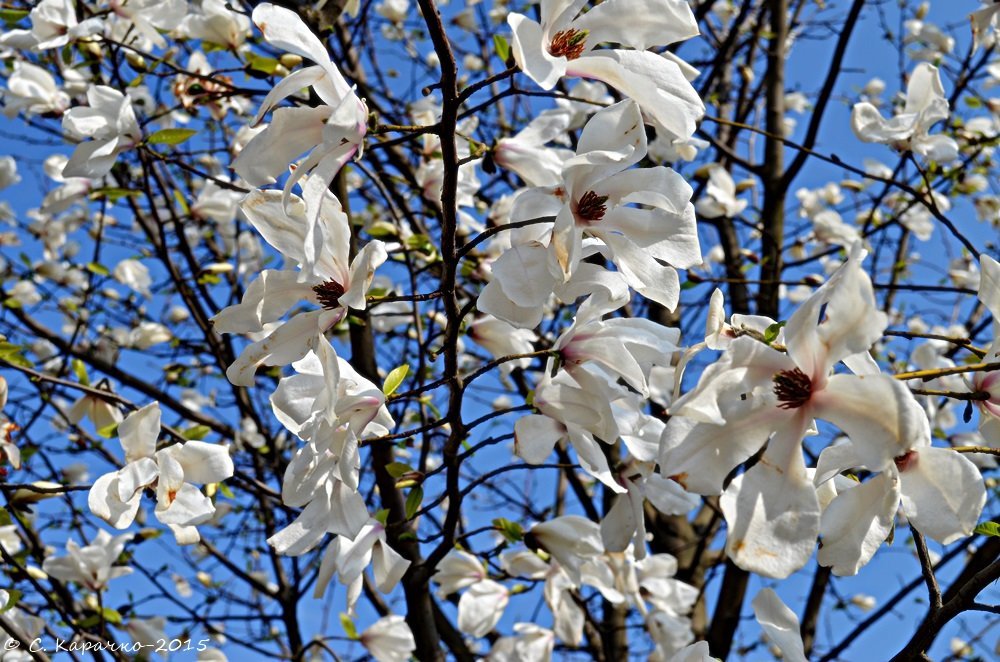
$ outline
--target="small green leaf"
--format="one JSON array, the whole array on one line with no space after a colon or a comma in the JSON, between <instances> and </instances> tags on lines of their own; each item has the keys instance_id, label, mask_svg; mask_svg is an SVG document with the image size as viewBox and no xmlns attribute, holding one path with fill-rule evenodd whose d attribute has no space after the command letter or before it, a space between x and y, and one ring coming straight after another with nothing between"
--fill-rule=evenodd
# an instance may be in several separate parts
<instances>
[{"instance_id":1,"label":"small green leaf","mask_svg":"<svg viewBox=\"0 0 1000 662\"><path fill-rule=\"evenodd\" d=\"M196 134L197 130L178 128L163 129L152 134L147 141L150 144L157 144L176 145L184 142Z\"/></svg>"},{"instance_id":2,"label":"small green leaf","mask_svg":"<svg viewBox=\"0 0 1000 662\"><path fill-rule=\"evenodd\" d=\"M0 341L0 359L13 365L32 368L33 364L23 356L21 347L5 341Z\"/></svg>"},{"instance_id":3,"label":"small green leaf","mask_svg":"<svg viewBox=\"0 0 1000 662\"><path fill-rule=\"evenodd\" d=\"M13 27L20 21L31 13L27 10L7 9L0 9L0 20L3 20L7 27Z\"/></svg>"},{"instance_id":4,"label":"small green leaf","mask_svg":"<svg viewBox=\"0 0 1000 662\"><path fill-rule=\"evenodd\" d=\"M763 335L764 341L768 344L773 343L777 338L781 329L787 324L784 320L771 325L766 328Z\"/></svg>"},{"instance_id":5,"label":"small green leaf","mask_svg":"<svg viewBox=\"0 0 1000 662\"><path fill-rule=\"evenodd\" d=\"M186 429L182 433L183 437L188 440L199 440L203 439L211 432L211 428L205 425L196 425Z\"/></svg>"},{"instance_id":6,"label":"small green leaf","mask_svg":"<svg viewBox=\"0 0 1000 662\"><path fill-rule=\"evenodd\" d=\"M384 526L387 522L389 512L388 509L381 509L374 514L373 518Z\"/></svg>"},{"instance_id":7,"label":"small green leaf","mask_svg":"<svg viewBox=\"0 0 1000 662\"><path fill-rule=\"evenodd\" d=\"M106 187L93 190L89 196L91 200L98 200L105 197L109 202L114 203L124 197L141 195L142 191L124 188L114 187Z\"/></svg>"},{"instance_id":8,"label":"small green leaf","mask_svg":"<svg viewBox=\"0 0 1000 662\"><path fill-rule=\"evenodd\" d=\"M11 589L7 591L8 597L7 603L0 608L0 613L8 611L18 603L23 595L22 591L15 589Z\"/></svg>"},{"instance_id":9,"label":"small green leaf","mask_svg":"<svg viewBox=\"0 0 1000 662\"><path fill-rule=\"evenodd\" d=\"M491 522L509 543L517 543L523 539L523 530L520 524L503 518L496 518Z\"/></svg>"},{"instance_id":10,"label":"small green leaf","mask_svg":"<svg viewBox=\"0 0 1000 662\"><path fill-rule=\"evenodd\" d=\"M118 423L113 423L111 424L96 430L98 435L104 438L113 438L118 436Z\"/></svg>"},{"instance_id":11,"label":"small green leaf","mask_svg":"<svg viewBox=\"0 0 1000 662\"><path fill-rule=\"evenodd\" d=\"M991 521L987 521L976 526L974 533L987 536L1000 537L1000 523Z\"/></svg>"},{"instance_id":12,"label":"small green leaf","mask_svg":"<svg viewBox=\"0 0 1000 662\"><path fill-rule=\"evenodd\" d=\"M397 390L409 373L409 367L406 363L393 369L386 377L383 387L383 392L387 397Z\"/></svg>"},{"instance_id":13,"label":"small green leaf","mask_svg":"<svg viewBox=\"0 0 1000 662\"><path fill-rule=\"evenodd\" d=\"M510 56L510 48L509 44L504 36L498 34L493 36L493 41L496 52L500 60L506 63Z\"/></svg>"},{"instance_id":14,"label":"small green leaf","mask_svg":"<svg viewBox=\"0 0 1000 662\"><path fill-rule=\"evenodd\" d=\"M345 613L341 613L339 616L342 627L349 639L354 640L358 640L359 636L357 632L356 627L349 615Z\"/></svg>"},{"instance_id":15,"label":"small green leaf","mask_svg":"<svg viewBox=\"0 0 1000 662\"><path fill-rule=\"evenodd\" d=\"M90 386L90 380L86 370L86 366L80 359L74 358L71 363L73 371L79 383L85 386Z\"/></svg>"},{"instance_id":16,"label":"small green leaf","mask_svg":"<svg viewBox=\"0 0 1000 662\"><path fill-rule=\"evenodd\" d=\"M280 64L278 60L274 58L265 57L257 55L252 55L247 65L247 72L256 72L267 76L272 75Z\"/></svg>"},{"instance_id":17,"label":"small green leaf","mask_svg":"<svg viewBox=\"0 0 1000 662\"><path fill-rule=\"evenodd\" d=\"M122 617L120 613L116 610L107 606L102 609L104 620L108 623L117 625L122 623Z\"/></svg>"},{"instance_id":18,"label":"small green leaf","mask_svg":"<svg viewBox=\"0 0 1000 662\"><path fill-rule=\"evenodd\" d=\"M387 473L395 479L399 478L405 474L414 471L409 465L398 462L393 462L386 465L385 470L386 468Z\"/></svg>"},{"instance_id":19,"label":"small green leaf","mask_svg":"<svg viewBox=\"0 0 1000 662\"><path fill-rule=\"evenodd\" d=\"M9 526L13 523L9 513L5 508L0 508L0 526Z\"/></svg>"},{"instance_id":20,"label":"small green leaf","mask_svg":"<svg viewBox=\"0 0 1000 662\"><path fill-rule=\"evenodd\" d=\"M104 266L98 263L91 262L86 265L87 270L96 275L101 276L107 277L110 273L108 269Z\"/></svg>"},{"instance_id":21,"label":"small green leaf","mask_svg":"<svg viewBox=\"0 0 1000 662\"><path fill-rule=\"evenodd\" d=\"M224 496L229 499L234 499L235 496L231 489L228 485L223 482L217 483L218 492Z\"/></svg>"},{"instance_id":22,"label":"small green leaf","mask_svg":"<svg viewBox=\"0 0 1000 662\"><path fill-rule=\"evenodd\" d=\"M405 502L405 513L407 519L412 519L420 507L424 495L423 490L419 485L410 490Z\"/></svg>"}]
</instances>

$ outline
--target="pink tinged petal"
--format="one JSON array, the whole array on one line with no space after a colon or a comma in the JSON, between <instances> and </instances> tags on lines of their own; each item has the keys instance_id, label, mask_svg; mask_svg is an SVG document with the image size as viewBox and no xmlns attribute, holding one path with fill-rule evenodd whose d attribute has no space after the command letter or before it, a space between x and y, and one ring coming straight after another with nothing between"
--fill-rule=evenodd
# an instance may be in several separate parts
<instances>
[{"instance_id":1,"label":"pink tinged petal","mask_svg":"<svg viewBox=\"0 0 1000 662\"><path fill-rule=\"evenodd\" d=\"M373 548L372 559L373 574L376 586L381 593L389 593L396 586L410 566L410 562L400 555L387 544L384 539Z\"/></svg>"},{"instance_id":2,"label":"pink tinged petal","mask_svg":"<svg viewBox=\"0 0 1000 662\"><path fill-rule=\"evenodd\" d=\"M486 636L494 628L501 618L509 600L509 591L502 585L487 578L471 586L460 598L458 608L458 629L464 633L477 638Z\"/></svg>"},{"instance_id":3,"label":"pink tinged petal","mask_svg":"<svg viewBox=\"0 0 1000 662\"><path fill-rule=\"evenodd\" d=\"M784 578L804 566L813 552L819 530L820 510L816 492L806 471L800 443L810 421L801 412L775 435L760 461L744 474L734 479L719 501L728 525L726 550L733 562L744 570L775 578Z\"/></svg>"},{"instance_id":4,"label":"pink tinged petal","mask_svg":"<svg viewBox=\"0 0 1000 662\"><path fill-rule=\"evenodd\" d=\"M351 265L349 286L345 294L340 297L339 301L342 306L364 311L366 305L366 294L375 274L375 270L385 262L388 256L384 244L378 240L372 240L360 251Z\"/></svg>"},{"instance_id":5,"label":"pink tinged petal","mask_svg":"<svg viewBox=\"0 0 1000 662\"><path fill-rule=\"evenodd\" d=\"M232 163L232 169L253 186L263 186L275 182L275 178L287 170L288 164L304 153L323 143L323 130L332 110L328 105L314 108L279 108L272 113L271 122L263 131L252 138Z\"/></svg>"},{"instance_id":6,"label":"pink tinged petal","mask_svg":"<svg viewBox=\"0 0 1000 662\"><path fill-rule=\"evenodd\" d=\"M335 311L319 310L299 314L283 324L267 337L246 347L238 358L228 369L226 374L232 384L239 386L253 386L256 370L261 366L286 365L302 358L310 349L314 349L322 333L343 316L343 308Z\"/></svg>"},{"instance_id":7,"label":"pink tinged petal","mask_svg":"<svg viewBox=\"0 0 1000 662\"><path fill-rule=\"evenodd\" d=\"M152 402L127 416L118 427L119 438L126 455L125 459L128 464L140 458L153 456L156 450L156 442L159 435L161 422L161 414L158 402Z\"/></svg>"},{"instance_id":8,"label":"pink tinged petal","mask_svg":"<svg viewBox=\"0 0 1000 662\"><path fill-rule=\"evenodd\" d=\"M986 501L986 490L982 476L974 464L962 455L951 450L926 446L916 449L914 456L900 466L902 507L911 525L920 532L943 544L947 544L972 534Z\"/></svg>"},{"instance_id":9,"label":"pink tinged petal","mask_svg":"<svg viewBox=\"0 0 1000 662\"><path fill-rule=\"evenodd\" d=\"M825 389L813 394L809 408L814 417L831 422L845 432L852 442L857 456L865 467L873 471L879 471L888 467L893 458L900 456L913 448L930 445L930 426L925 412L904 383L884 375L864 376L838 374L831 377Z\"/></svg>"},{"instance_id":10,"label":"pink tinged petal","mask_svg":"<svg viewBox=\"0 0 1000 662\"><path fill-rule=\"evenodd\" d=\"M664 46L688 39L699 34L697 23L688 2L684 0L608 0L592 7L588 12L573 22L573 28L589 31L586 43L593 46L604 42L619 43L643 51L653 46Z\"/></svg>"},{"instance_id":11,"label":"pink tinged petal","mask_svg":"<svg viewBox=\"0 0 1000 662\"><path fill-rule=\"evenodd\" d=\"M535 465L544 463L551 454L556 444L567 435L563 425L546 416L532 414L519 419L514 425L515 445L514 452L526 462Z\"/></svg>"},{"instance_id":12,"label":"pink tinged petal","mask_svg":"<svg viewBox=\"0 0 1000 662\"><path fill-rule=\"evenodd\" d=\"M611 259L630 286L643 296L664 306L670 310L675 310L679 297L680 289L679 278L674 268L659 263L650 255L623 236L603 232L601 237L611 252Z\"/></svg>"},{"instance_id":13,"label":"pink tinged petal","mask_svg":"<svg viewBox=\"0 0 1000 662\"><path fill-rule=\"evenodd\" d=\"M142 496L141 492L136 493L130 500L123 501L119 498L118 481L118 473L112 472L102 476L95 481L88 495L88 506L93 513L117 529L124 529L131 525L134 520L139 508Z\"/></svg>"},{"instance_id":14,"label":"pink tinged petal","mask_svg":"<svg viewBox=\"0 0 1000 662\"><path fill-rule=\"evenodd\" d=\"M521 14L513 13L508 15L508 23L512 30L511 52L519 68L530 78L543 89L548 90L553 88L558 80L565 74L567 61L564 57L555 58L548 53L547 46L541 25Z\"/></svg>"},{"instance_id":15,"label":"pink tinged petal","mask_svg":"<svg viewBox=\"0 0 1000 662\"><path fill-rule=\"evenodd\" d=\"M852 247L848 260L793 314L785 328L785 341L789 355L803 372L813 380L813 389L819 388L834 364L851 355L868 351L872 344L880 338L887 325L887 316L877 308L872 285L869 277L861 267L865 255L859 242Z\"/></svg>"},{"instance_id":16,"label":"pink tinged petal","mask_svg":"<svg viewBox=\"0 0 1000 662\"><path fill-rule=\"evenodd\" d=\"M772 589L766 588L760 591L752 602L753 611L758 622L770 641L776 645L781 651L781 659L790 662L807 662L800 632L800 623L794 612L786 606Z\"/></svg>"},{"instance_id":17,"label":"pink tinged petal","mask_svg":"<svg viewBox=\"0 0 1000 662\"><path fill-rule=\"evenodd\" d=\"M895 471L885 471L862 483L839 494L822 514L820 529L822 541L817 558L820 565L832 568L833 574L838 576L855 575L861 567L867 564L891 531L900 496L900 485Z\"/></svg>"},{"instance_id":18,"label":"pink tinged petal","mask_svg":"<svg viewBox=\"0 0 1000 662\"><path fill-rule=\"evenodd\" d=\"M234 466L230 456L228 444L221 445L192 440L178 446L174 446L173 456L183 468L185 481L193 483L208 484L221 482L233 476Z\"/></svg>"},{"instance_id":19,"label":"pink tinged petal","mask_svg":"<svg viewBox=\"0 0 1000 662\"><path fill-rule=\"evenodd\" d=\"M649 51L604 50L589 53L569 63L566 74L602 81L637 102L646 116L656 125L675 138L688 138L693 135L698 121L704 114L704 106L699 96L676 63Z\"/></svg>"}]
</instances>

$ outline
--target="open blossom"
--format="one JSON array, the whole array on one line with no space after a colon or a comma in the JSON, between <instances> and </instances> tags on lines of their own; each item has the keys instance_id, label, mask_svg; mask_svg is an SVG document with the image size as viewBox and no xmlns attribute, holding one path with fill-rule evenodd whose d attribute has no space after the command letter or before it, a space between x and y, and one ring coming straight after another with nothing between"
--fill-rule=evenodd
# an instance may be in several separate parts
<instances>
[{"instance_id":1,"label":"open blossom","mask_svg":"<svg viewBox=\"0 0 1000 662\"><path fill-rule=\"evenodd\" d=\"M409 627L402 616L390 615L378 620L361 633L360 640L371 655L378 662L405 662L410 659L413 652L416 648L415 640Z\"/></svg>"},{"instance_id":2,"label":"open blossom","mask_svg":"<svg viewBox=\"0 0 1000 662\"><path fill-rule=\"evenodd\" d=\"M44 50L62 47L69 43L101 32L103 21L99 18L91 18L82 22L78 22L76 3L71 0L41 0L31 10L29 17L32 27L28 30L15 29L7 31L0 39L0 45L33 50Z\"/></svg>"},{"instance_id":3,"label":"open blossom","mask_svg":"<svg viewBox=\"0 0 1000 662\"><path fill-rule=\"evenodd\" d=\"M262 102L253 123L258 124L267 113L272 111L270 124L244 147L232 165L233 169L253 186L262 186L272 182L285 171L291 162L305 152L311 152L289 177L284 189L286 203L295 183L305 175L312 174L328 186L342 166L360 153L367 128L368 107L358 98L337 67L330 59L326 48L294 11L263 2L254 9L252 19L268 43L277 48L313 61L315 65L305 67L287 76L271 90ZM274 108L284 99L310 85L323 102L320 107ZM319 213L318 207L310 206L314 215Z\"/></svg>"},{"instance_id":4,"label":"open blossom","mask_svg":"<svg viewBox=\"0 0 1000 662\"><path fill-rule=\"evenodd\" d=\"M803 566L812 553L820 528L820 503L805 465L801 445L803 437L813 431L816 417L832 422L847 434L869 467L882 467L915 446L929 443L930 427L921 407L903 383L874 371L866 352L885 330L888 318L876 308L872 284L860 264L865 253L855 244L846 263L793 314L784 330L787 354L749 336L734 338L719 361L704 371L696 388L675 402L662 439L661 470L694 493L719 494L730 471L767 445L761 460L726 487L720 503L728 525L727 553L739 567L767 576L783 578ZM841 360L857 374L831 373ZM882 402L881 408L871 408L870 402Z\"/></svg>"},{"instance_id":5,"label":"open blossom","mask_svg":"<svg viewBox=\"0 0 1000 662\"><path fill-rule=\"evenodd\" d=\"M349 307L362 310L366 307L365 295L375 275L375 269L388 258L384 245L378 240L371 241L350 261L350 230L348 220L336 198L326 190L324 182L311 178L304 183L305 188L321 187L320 194L305 196L321 207L314 227L307 219L308 207L304 200L292 195L288 205L282 204L282 192L256 190L247 195L241 207L252 225L262 234L266 241L283 255L289 268L263 271L248 287L241 303L227 307L213 318L214 328L223 333L262 333L301 300L320 306L318 310L299 313L268 331L265 337L245 348L237 360L227 369L227 376L234 385L253 386L256 369L262 365L286 365L302 358L310 349L314 349L322 333L344 319Z\"/></svg>"},{"instance_id":6,"label":"open blossom","mask_svg":"<svg viewBox=\"0 0 1000 662\"><path fill-rule=\"evenodd\" d=\"M647 142L638 106L634 101L626 100L596 113L583 130L574 156L563 163L561 182L558 186L530 189L516 199L512 213L512 221L555 216L549 247L549 269L553 277L564 282L569 280L585 255L585 247L591 239L598 241L592 249L605 252L631 287L643 295L671 309L676 306L679 290L678 277L672 266L686 268L701 262L693 207L690 203L691 188L677 173L666 167L630 169L647 154Z\"/></svg>"},{"instance_id":7,"label":"open blossom","mask_svg":"<svg viewBox=\"0 0 1000 662\"><path fill-rule=\"evenodd\" d=\"M239 48L243 44L250 29L250 20L241 12L228 8L226 0L201 0L198 10L186 14L177 29L178 33L183 35L190 39L196 39L213 43L233 49Z\"/></svg>"},{"instance_id":8,"label":"open blossom","mask_svg":"<svg viewBox=\"0 0 1000 662\"><path fill-rule=\"evenodd\" d=\"M476 557L466 552L456 549L450 552L439 564L433 580L440 584L440 591L443 597L466 588L459 601L458 610L458 624L460 631L475 637L484 637L494 628L501 618L509 600L509 592L504 586L488 578L484 567Z\"/></svg>"},{"instance_id":9,"label":"open blossom","mask_svg":"<svg viewBox=\"0 0 1000 662\"><path fill-rule=\"evenodd\" d=\"M123 529L131 525L137 513L145 489L155 490L157 501L155 512L157 519L170 527L181 544L192 544L200 539L196 526L209 520L215 512L215 505L193 483L209 484L223 481L233 475L234 467L226 445L216 445L193 440L156 450L156 443L159 436L161 414L158 403L153 402L127 416L119 426L120 441L125 452L125 466L119 471L106 474L97 479L89 492L88 503L92 512L116 528Z\"/></svg>"},{"instance_id":10,"label":"open blossom","mask_svg":"<svg viewBox=\"0 0 1000 662\"><path fill-rule=\"evenodd\" d=\"M135 534L129 533L113 536L101 529L90 544L82 547L75 540L69 539L66 544L67 555L59 557L54 556L46 558L42 567L44 571L53 577L66 582L76 582L94 591L103 591L112 579L132 574L133 570L127 566L114 565L124 549L126 543L133 538Z\"/></svg>"},{"instance_id":11,"label":"open blossom","mask_svg":"<svg viewBox=\"0 0 1000 662\"><path fill-rule=\"evenodd\" d=\"M889 120L885 119L876 107L867 102L858 103L853 108L851 121L854 134L864 142L887 144L901 151L908 150L932 160L940 162L948 162L958 157L958 145L951 137L943 135L928 135L932 126L950 116L949 104L944 92L937 67L927 63L921 63L913 71L908 84L905 104L901 113Z\"/></svg>"},{"instance_id":12,"label":"open blossom","mask_svg":"<svg viewBox=\"0 0 1000 662\"><path fill-rule=\"evenodd\" d=\"M354 606L361 593L364 569L371 565L376 588L383 593L389 593L399 582L411 563L388 545L384 524L372 518L353 539L339 534L332 540L325 551L318 573L314 590L314 597L322 597L334 575L347 589L347 604L349 612L353 612Z\"/></svg>"},{"instance_id":13,"label":"open blossom","mask_svg":"<svg viewBox=\"0 0 1000 662\"><path fill-rule=\"evenodd\" d=\"M746 200L736 198L737 192L735 183L730 173L725 168L718 164L710 164L708 168L708 183L703 197L698 200L696 207L698 214L706 218L716 218L721 217L732 218L741 214L748 204Z\"/></svg>"},{"instance_id":14,"label":"open blossom","mask_svg":"<svg viewBox=\"0 0 1000 662\"><path fill-rule=\"evenodd\" d=\"M508 22L513 31L511 47L512 55L522 71L544 89L552 89L561 77L567 76L601 81L637 101L653 124L673 138L690 138L704 111L702 101L688 81L689 66L674 55L661 55L645 50L652 46L662 46L682 41L699 34L696 21L688 3L683 0L627 0L597 4L580 15L585 1L569 3L559 0L542 0L540 7L540 23L518 13L509 13ZM596 49L605 42L622 44L630 49Z\"/></svg>"},{"instance_id":15,"label":"open blossom","mask_svg":"<svg viewBox=\"0 0 1000 662\"><path fill-rule=\"evenodd\" d=\"M107 174L113 166L119 154L138 145L142 139L142 133L132 107L132 101L130 97L112 88L101 85L90 86L87 92L88 106L69 109L63 116L63 128L69 137L77 140L92 139L78 144L72 156L63 169L62 176L67 177L84 177L95 178Z\"/></svg>"},{"instance_id":16,"label":"open blossom","mask_svg":"<svg viewBox=\"0 0 1000 662\"><path fill-rule=\"evenodd\" d=\"M71 105L69 95L61 89L53 77L47 70L28 62L15 62L13 71L7 78L7 89L0 91L0 97L3 101L3 113L8 119L15 116L22 111L26 116L51 114L60 115Z\"/></svg>"}]
</instances>

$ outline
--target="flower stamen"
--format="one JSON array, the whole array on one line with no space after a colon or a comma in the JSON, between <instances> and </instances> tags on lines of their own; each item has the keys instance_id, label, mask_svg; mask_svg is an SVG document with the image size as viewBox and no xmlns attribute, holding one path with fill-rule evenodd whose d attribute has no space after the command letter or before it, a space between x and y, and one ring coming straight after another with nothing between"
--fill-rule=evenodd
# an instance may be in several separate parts
<instances>
[{"instance_id":1,"label":"flower stamen","mask_svg":"<svg viewBox=\"0 0 1000 662\"><path fill-rule=\"evenodd\" d=\"M791 370L783 370L774 375L774 386L773 391L779 401L778 407L785 409L793 409L800 408L808 402L811 396L811 379L799 369L795 368Z\"/></svg>"},{"instance_id":2,"label":"flower stamen","mask_svg":"<svg viewBox=\"0 0 1000 662\"><path fill-rule=\"evenodd\" d=\"M604 217L607 210L606 203L610 196L599 196L593 191L587 191L579 200L576 206L575 215L578 220L588 222L595 222L600 221Z\"/></svg>"},{"instance_id":3,"label":"flower stamen","mask_svg":"<svg viewBox=\"0 0 1000 662\"><path fill-rule=\"evenodd\" d=\"M585 49L586 41L589 31L587 30L568 29L559 32L555 34L550 43L548 49L550 54L555 57L565 57L569 60L573 60L579 58Z\"/></svg>"},{"instance_id":4,"label":"flower stamen","mask_svg":"<svg viewBox=\"0 0 1000 662\"><path fill-rule=\"evenodd\" d=\"M328 310L334 310L341 307L339 299L346 291L342 285L334 280L331 280L314 286L312 289L316 295L321 306Z\"/></svg>"}]
</instances>

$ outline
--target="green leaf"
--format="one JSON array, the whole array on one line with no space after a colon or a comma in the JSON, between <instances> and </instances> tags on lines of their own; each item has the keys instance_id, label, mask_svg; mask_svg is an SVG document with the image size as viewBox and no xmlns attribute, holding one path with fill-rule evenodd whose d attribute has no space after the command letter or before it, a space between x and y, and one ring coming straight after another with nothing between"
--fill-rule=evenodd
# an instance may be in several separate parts
<instances>
[{"instance_id":1,"label":"green leaf","mask_svg":"<svg viewBox=\"0 0 1000 662\"><path fill-rule=\"evenodd\" d=\"M199 440L203 439L211 432L211 428L205 425L195 425L188 428L181 433L183 437L188 440Z\"/></svg>"},{"instance_id":2,"label":"green leaf","mask_svg":"<svg viewBox=\"0 0 1000 662\"><path fill-rule=\"evenodd\" d=\"M30 368L34 365L22 355L23 348L5 341L0 341L0 359L13 365Z\"/></svg>"},{"instance_id":3,"label":"green leaf","mask_svg":"<svg viewBox=\"0 0 1000 662\"><path fill-rule=\"evenodd\" d=\"M424 495L422 487L416 486L410 490L405 502L405 513L407 519L412 519L420 507Z\"/></svg>"},{"instance_id":4,"label":"green leaf","mask_svg":"<svg viewBox=\"0 0 1000 662\"><path fill-rule=\"evenodd\" d=\"M124 197L141 195L142 191L124 188L114 187L107 187L93 190L88 197L92 200L98 200L102 198L106 198L110 202L114 203Z\"/></svg>"},{"instance_id":5,"label":"green leaf","mask_svg":"<svg viewBox=\"0 0 1000 662\"><path fill-rule=\"evenodd\" d=\"M5 508L0 508L0 526L9 526L13 523L9 513Z\"/></svg>"},{"instance_id":6,"label":"green leaf","mask_svg":"<svg viewBox=\"0 0 1000 662\"><path fill-rule=\"evenodd\" d=\"M523 539L523 530L520 524L503 518L496 518L491 522L509 543L517 543Z\"/></svg>"},{"instance_id":7,"label":"green leaf","mask_svg":"<svg viewBox=\"0 0 1000 662\"><path fill-rule=\"evenodd\" d=\"M399 478L405 474L414 471L409 465L398 462L393 462L386 465L385 470L386 468L387 473L395 479Z\"/></svg>"},{"instance_id":8,"label":"green leaf","mask_svg":"<svg viewBox=\"0 0 1000 662\"><path fill-rule=\"evenodd\" d=\"M71 363L73 371L79 383L85 386L90 386L90 380L86 370L86 366L80 359L74 358Z\"/></svg>"},{"instance_id":9,"label":"green leaf","mask_svg":"<svg viewBox=\"0 0 1000 662\"><path fill-rule=\"evenodd\" d=\"M152 134L147 141L150 144L157 144L176 145L184 142L196 134L197 130L178 128L163 129Z\"/></svg>"},{"instance_id":10,"label":"green leaf","mask_svg":"<svg viewBox=\"0 0 1000 662\"><path fill-rule=\"evenodd\" d=\"M786 321L781 321L767 327L764 332L763 336L764 340L767 344L771 344L776 340L781 329L786 325Z\"/></svg>"},{"instance_id":11,"label":"green leaf","mask_svg":"<svg viewBox=\"0 0 1000 662\"><path fill-rule=\"evenodd\" d=\"M504 36L498 34L493 36L493 41L496 52L500 60L506 63L510 56L510 48L509 44Z\"/></svg>"},{"instance_id":12,"label":"green leaf","mask_svg":"<svg viewBox=\"0 0 1000 662\"><path fill-rule=\"evenodd\" d=\"M229 499L233 499L236 497L229 486L223 482L219 482L221 483L217 483L217 488L219 492L224 496Z\"/></svg>"},{"instance_id":13,"label":"green leaf","mask_svg":"<svg viewBox=\"0 0 1000 662\"><path fill-rule=\"evenodd\" d=\"M349 639L354 640L358 640L359 636L357 632L356 627L349 615L345 613L341 613L339 616L342 627Z\"/></svg>"},{"instance_id":14,"label":"green leaf","mask_svg":"<svg viewBox=\"0 0 1000 662\"><path fill-rule=\"evenodd\" d=\"M5 9L0 9L0 20L3 20L7 27L13 27L22 19L29 15L29 10Z\"/></svg>"},{"instance_id":15,"label":"green leaf","mask_svg":"<svg viewBox=\"0 0 1000 662\"><path fill-rule=\"evenodd\" d=\"M111 424L96 430L98 435L104 438L113 438L118 436L118 423L113 423Z\"/></svg>"},{"instance_id":16,"label":"green leaf","mask_svg":"<svg viewBox=\"0 0 1000 662\"><path fill-rule=\"evenodd\" d=\"M11 589L7 591L8 593L8 599L5 605L0 608L0 613L8 611L18 603L23 595L22 591L15 589Z\"/></svg>"},{"instance_id":17,"label":"green leaf","mask_svg":"<svg viewBox=\"0 0 1000 662\"><path fill-rule=\"evenodd\" d=\"M686 291L695 288L701 283L690 280L687 280L680 285L681 291Z\"/></svg>"},{"instance_id":18,"label":"green leaf","mask_svg":"<svg viewBox=\"0 0 1000 662\"><path fill-rule=\"evenodd\" d=\"M373 518L384 526L387 522L389 512L388 509L381 509L374 514Z\"/></svg>"},{"instance_id":19,"label":"green leaf","mask_svg":"<svg viewBox=\"0 0 1000 662\"><path fill-rule=\"evenodd\" d=\"M991 521L987 521L976 526L974 533L987 536L1000 537L1000 523Z\"/></svg>"},{"instance_id":20,"label":"green leaf","mask_svg":"<svg viewBox=\"0 0 1000 662\"><path fill-rule=\"evenodd\" d=\"M272 75L279 65L279 61L274 58L265 57L257 55L252 55L247 66L248 70L254 72L259 72L268 75Z\"/></svg>"},{"instance_id":21,"label":"green leaf","mask_svg":"<svg viewBox=\"0 0 1000 662\"><path fill-rule=\"evenodd\" d=\"M109 276L110 272L106 267L98 263L91 262L86 265L87 270L96 275L105 277Z\"/></svg>"},{"instance_id":22,"label":"green leaf","mask_svg":"<svg viewBox=\"0 0 1000 662\"><path fill-rule=\"evenodd\" d=\"M409 367L406 363L393 369L386 377L383 387L383 392L387 397L397 390L409 373Z\"/></svg>"},{"instance_id":23,"label":"green leaf","mask_svg":"<svg viewBox=\"0 0 1000 662\"><path fill-rule=\"evenodd\" d=\"M108 607L104 607L102 611L104 619L107 623L113 624L117 625L122 623L122 617L120 613L116 610L112 608Z\"/></svg>"}]
</instances>

